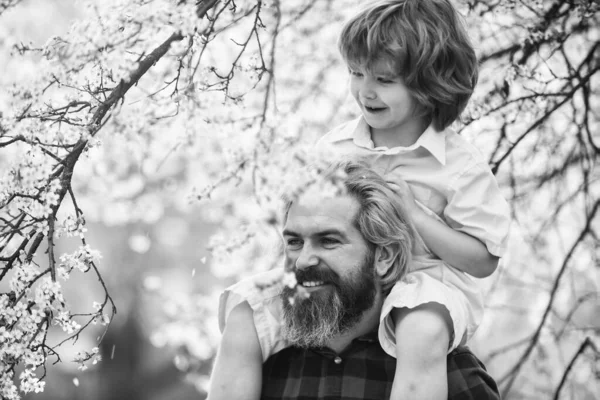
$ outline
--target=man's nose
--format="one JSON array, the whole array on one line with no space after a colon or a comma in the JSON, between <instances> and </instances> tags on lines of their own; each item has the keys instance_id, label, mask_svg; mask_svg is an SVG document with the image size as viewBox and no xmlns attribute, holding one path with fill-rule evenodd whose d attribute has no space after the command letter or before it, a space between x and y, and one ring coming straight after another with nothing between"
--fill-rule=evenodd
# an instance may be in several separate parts
<instances>
[{"instance_id":1,"label":"man's nose","mask_svg":"<svg viewBox=\"0 0 600 400\"><path fill-rule=\"evenodd\" d=\"M319 259L315 250L311 245L305 244L300 252L299 256L296 260L295 266L298 270L302 270L318 265Z\"/></svg>"}]
</instances>

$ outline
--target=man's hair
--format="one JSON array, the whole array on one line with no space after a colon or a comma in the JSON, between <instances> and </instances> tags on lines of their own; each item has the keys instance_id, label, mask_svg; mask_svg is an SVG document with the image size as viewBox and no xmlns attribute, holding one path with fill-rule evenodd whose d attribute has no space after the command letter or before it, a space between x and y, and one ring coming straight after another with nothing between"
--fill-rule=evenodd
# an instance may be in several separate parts
<instances>
[{"instance_id":1,"label":"man's hair","mask_svg":"<svg viewBox=\"0 0 600 400\"><path fill-rule=\"evenodd\" d=\"M361 162L355 161L334 163L322 173L324 179L328 179L341 188L343 193L353 197L359 202L359 209L355 215L353 223L367 243L368 251L374 252L377 246L386 246L396 243L399 247L398 255L385 275L379 278L384 293L390 290L392 286L406 275L412 258L412 254L415 241L415 229L405 209L397 195L392 191L384 179L377 173ZM284 220L286 220L293 200L287 199Z\"/></svg>"},{"instance_id":2,"label":"man's hair","mask_svg":"<svg viewBox=\"0 0 600 400\"><path fill-rule=\"evenodd\" d=\"M338 45L341 55L350 67L361 67L370 72L377 61L391 62L394 69L403 80L415 100L427 116L431 116L434 127L438 130L443 130L458 118L464 109L475 87L478 76L477 58L460 16L448 0L380 0L371 3L346 22L340 35Z\"/></svg>"}]
</instances>

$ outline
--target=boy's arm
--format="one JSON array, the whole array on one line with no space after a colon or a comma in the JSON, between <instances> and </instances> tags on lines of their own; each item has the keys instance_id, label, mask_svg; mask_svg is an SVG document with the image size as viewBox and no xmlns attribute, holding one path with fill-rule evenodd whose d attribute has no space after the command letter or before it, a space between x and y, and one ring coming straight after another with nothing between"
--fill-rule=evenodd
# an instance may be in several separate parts
<instances>
[{"instance_id":1,"label":"boy's arm","mask_svg":"<svg viewBox=\"0 0 600 400\"><path fill-rule=\"evenodd\" d=\"M402 199L403 203L412 219L416 229L429 249L437 256L445 262L454 267L477 278L484 278L492 274L498 266L499 257L492 255L481 241L465 233L453 229L424 212L416 203L409 187L404 181L398 179L394 181L386 181L392 190Z\"/></svg>"},{"instance_id":2,"label":"boy's arm","mask_svg":"<svg viewBox=\"0 0 600 400\"><path fill-rule=\"evenodd\" d=\"M231 399L250 400L258 400L261 394L262 380L262 354L257 332L253 320L253 312L248 303L244 302L234 308L229 315L223 334L212 373L208 400L227 400Z\"/></svg>"},{"instance_id":3,"label":"boy's arm","mask_svg":"<svg viewBox=\"0 0 600 400\"><path fill-rule=\"evenodd\" d=\"M477 278L484 278L492 274L496 269L498 265L499 257L492 255L481 241L465 233L453 229L427 214L417 206L411 213L413 222L418 232L429 249L441 259L452 266Z\"/></svg>"}]
</instances>

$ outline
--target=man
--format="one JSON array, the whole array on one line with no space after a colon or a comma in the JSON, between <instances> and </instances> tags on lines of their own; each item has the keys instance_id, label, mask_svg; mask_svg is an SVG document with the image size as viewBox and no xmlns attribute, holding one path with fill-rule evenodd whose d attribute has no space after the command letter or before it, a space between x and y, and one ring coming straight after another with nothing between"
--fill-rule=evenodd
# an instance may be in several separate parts
<instances>
[{"instance_id":1,"label":"man","mask_svg":"<svg viewBox=\"0 0 600 400\"><path fill-rule=\"evenodd\" d=\"M269 289L278 296L245 297L246 302L234 309L229 316L220 353L224 346L235 346L240 369L247 369L245 352L256 352L256 346L246 339L253 337L250 332L238 328L254 324L264 359L269 355L262 367L262 384L259 388L249 380L239 380L232 374L228 386L243 385L240 396L248 398L279 399L388 399L392 392L394 380L403 379L396 375L396 359L383 351L377 339L381 309L390 287L405 275L413 244L414 233L410 223L390 188L376 173L360 165L350 163L342 166L332 176L340 181L344 193L337 196L303 195L291 202L286 213L283 230L285 269L294 272L298 286L294 288L273 284ZM458 348L447 357L449 399L499 399L496 386L482 365L467 348ZM217 383L213 385L217 393L211 393L211 397L221 398L223 362L218 359L215 367ZM275 346L267 340L279 336L285 337L285 344ZM282 320L280 324L261 323L268 315ZM274 354L264 354L264 349L270 346L280 350ZM280 326L281 332L264 331L265 327ZM237 325L244 318L247 323Z\"/></svg>"}]
</instances>

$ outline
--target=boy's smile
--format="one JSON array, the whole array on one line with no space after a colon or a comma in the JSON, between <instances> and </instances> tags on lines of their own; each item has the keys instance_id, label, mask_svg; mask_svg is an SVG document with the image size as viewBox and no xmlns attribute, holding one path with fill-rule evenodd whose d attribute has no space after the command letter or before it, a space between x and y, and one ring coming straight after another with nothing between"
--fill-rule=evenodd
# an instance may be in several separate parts
<instances>
[{"instance_id":1,"label":"boy's smile","mask_svg":"<svg viewBox=\"0 0 600 400\"><path fill-rule=\"evenodd\" d=\"M389 147L404 146L410 146L416 141L427 127L428 122L426 117L417 113L419 107L401 78L391 67L390 63L380 59L373 66L369 72L364 68L351 68L350 91L357 102L367 123L371 128L372 139L376 146L385 145Z\"/></svg>"},{"instance_id":2,"label":"boy's smile","mask_svg":"<svg viewBox=\"0 0 600 400\"><path fill-rule=\"evenodd\" d=\"M388 108L386 107L381 107L373 106L373 107L366 105L364 105L365 111L374 114L381 113L381 112L386 110Z\"/></svg>"}]
</instances>

